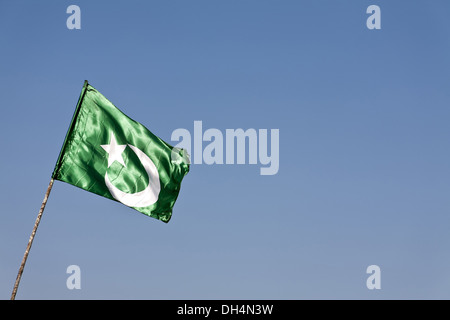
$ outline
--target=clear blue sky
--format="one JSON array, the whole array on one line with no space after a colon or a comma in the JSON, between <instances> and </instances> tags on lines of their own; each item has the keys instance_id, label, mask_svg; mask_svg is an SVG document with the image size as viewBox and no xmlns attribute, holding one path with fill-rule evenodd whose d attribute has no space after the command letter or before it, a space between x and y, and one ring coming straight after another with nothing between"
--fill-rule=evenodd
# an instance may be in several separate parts
<instances>
[{"instance_id":1,"label":"clear blue sky","mask_svg":"<svg viewBox=\"0 0 450 320\"><path fill-rule=\"evenodd\" d=\"M29 257L16 299L433 299L450 299L450 282L450 147L450 30L448 1L388 1L384 0L262 1L0 1L1 182L0 187L0 299L9 299L18 268L85 78L120 109L169 143L172 131L180 127L193 131L194 120L202 120L204 129L280 129L280 168L277 176L259 176L259 165L193 165L185 179L171 220L167 225L121 205L59 181L55 183ZM366 289L366 268L373 263L381 267L381 290ZM81 267L81 290L66 289L66 267L75 264ZM67 7L73 3L81 7L81 30L66 29ZM368 30L366 8L373 3L381 7L381 30Z\"/></svg>"}]
</instances>

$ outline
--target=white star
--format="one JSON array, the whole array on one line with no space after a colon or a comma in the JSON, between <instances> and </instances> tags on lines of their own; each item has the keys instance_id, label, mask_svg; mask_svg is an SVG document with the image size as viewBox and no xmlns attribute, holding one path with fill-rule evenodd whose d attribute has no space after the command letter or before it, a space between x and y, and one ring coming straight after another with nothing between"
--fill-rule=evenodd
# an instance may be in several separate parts
<instances>
[{"instance_id":1,"label":"white star","mask_svg":"<svg viewBox=\"0 0 450 320\"><path fill-rule=\"evenodd\" d=\"M108 168L111 166L114 161L117 161L126 167L126 166L123 159L121 154L125 149L127 145L118 145L113 132L112 132L109 145L101 145L102 148L109 154L108 161Z\"/></svg>"}]
</instances>

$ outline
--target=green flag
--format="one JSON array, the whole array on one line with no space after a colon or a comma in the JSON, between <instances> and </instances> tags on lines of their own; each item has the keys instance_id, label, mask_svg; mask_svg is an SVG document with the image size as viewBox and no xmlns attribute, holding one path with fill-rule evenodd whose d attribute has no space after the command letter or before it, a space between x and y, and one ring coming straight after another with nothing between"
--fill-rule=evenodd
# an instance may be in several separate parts
<instances>
[{"instance_id":1,"label":"green flag","mask_svg":"<svg viewBox=\"0 0 450 320\"><path fill-rule=\"evenodd\" d=\"M131 119L123 113L86 81L79 98L78 103L52 176L55 180L60 180L107 198L118 201L142 213L165 222L170 220L174 204L178 196L182 179L189 171L189 155L182 149L174 148L153 134L141 124Z\"/></svg>"}]
</instances>

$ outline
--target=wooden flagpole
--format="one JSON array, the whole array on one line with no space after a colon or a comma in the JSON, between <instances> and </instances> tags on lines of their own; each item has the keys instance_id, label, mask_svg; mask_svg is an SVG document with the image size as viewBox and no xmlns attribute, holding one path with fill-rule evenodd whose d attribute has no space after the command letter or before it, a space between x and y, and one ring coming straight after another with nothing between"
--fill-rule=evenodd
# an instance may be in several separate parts
<instances>
[{"instance_id":1,"label":"wooden flagpole","mask_svg":"<svg viewBox=\"0 0 450 320\"><path fill-rule=\"evenodd\" d=\"M55 166L55 170L53 173L42 203L38 215L36 219L35 224L27 245L19 270L14 286L11 297L11 300L15 300L15 298L20 281L32 243L42 216L44 210L50 193L54 182L54 177L57 177L57 173L60 167L60 161L64 151L68 137L75 124L77 116L78 116L81 104L87 91L88 81L85 79L82 91L75 110L68 130L62 147Z\"/></svg>"},{"instance_id":2,"label":"wooden flagpole","mask_svg":"<svg viewBox=\"0 0 450 320\"><path fill-rule=\"evenodd\" d=\"M11 300L15 300L15 298L21 278L25 265L28 255L30 250L39 224L44 210L51 190L53 185L54 180L52 177L46 192L42 203L37 217L35 223L34 227L28 242L18 273L14 286L11 297Z\"/></svg>"}]
</instances>

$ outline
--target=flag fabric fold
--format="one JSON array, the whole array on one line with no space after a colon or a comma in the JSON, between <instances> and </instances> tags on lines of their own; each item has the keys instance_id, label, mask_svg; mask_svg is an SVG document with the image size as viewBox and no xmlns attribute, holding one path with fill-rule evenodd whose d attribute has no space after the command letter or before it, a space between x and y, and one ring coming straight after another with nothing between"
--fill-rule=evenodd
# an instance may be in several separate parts
<instances>
[{"instance_id":1,"label":"flag fabric fold","mask_svg":"<svg viewBox=\"0 0 450 320\"><path fill-rule=\"evenodd\" d=\"M180 191L182 179L189 171L189 156L185 150L173 147L156 136L141 124L131 119L117 108L91 85L85 82L78 101L77 106L52 175L54 179L62 181L99 195L122 203L144 214L165 222L170 220L173 207Z\"/></svg>"}]
</instances>

